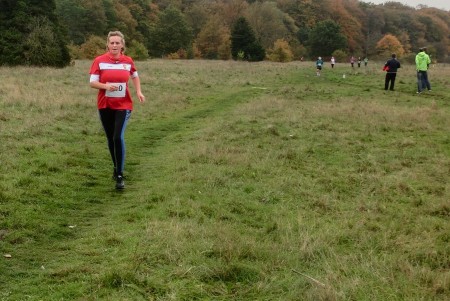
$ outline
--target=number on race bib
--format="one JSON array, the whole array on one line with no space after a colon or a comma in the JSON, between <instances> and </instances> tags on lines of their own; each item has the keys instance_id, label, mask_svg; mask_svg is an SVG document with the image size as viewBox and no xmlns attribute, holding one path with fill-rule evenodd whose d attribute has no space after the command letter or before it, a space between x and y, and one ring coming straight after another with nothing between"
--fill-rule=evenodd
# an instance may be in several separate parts
<instances>
[{"instance_id":1,"label":"number on race bib","mask_svg":"<svg viewBox=\"0 0 450 301\"><path fill-rule=\"evenodd\" d=\"M126 89L126 83L110 83L118 86L118 90L114 91L106 91L106 93L105 93L107 97L111 97L116 98L125 97ZM108 82L107 84L109 84Z\"/></svg>"}]
</instances>

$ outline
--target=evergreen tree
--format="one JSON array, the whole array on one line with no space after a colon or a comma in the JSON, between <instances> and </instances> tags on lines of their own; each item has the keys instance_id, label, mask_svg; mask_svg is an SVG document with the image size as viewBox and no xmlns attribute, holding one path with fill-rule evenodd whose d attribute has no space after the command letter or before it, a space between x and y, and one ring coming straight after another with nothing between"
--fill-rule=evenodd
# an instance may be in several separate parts
<instances>
[{"instance_id":1,"label":"evergreen tree","mask_svg":"<svg viewBox=\"0 0 450 301\"><path fill-rule=\"evenodd\" d=\"M70 57L65 38L64 31L57 19L55 12L56 8L54 0L1 0L0 5L0 65L26 65L45 66L62 67L67 66L70 62Z\"/></svg>"},{"instance_id":2,"label":"evergreen tree","mask_svg":"<svg viewBox=\"0 0 450 301\"><path fill-rule=\"evenodd\" d=\"M22 1L8 0L1 0L0 11L0 64L15 65L22 63L21 57L22 49L21 45L23 37L23 33L22 24L19 23L15 20L18 18L19 10L23 10L25 5ZM18 23L17 27L14 23Z\"/></svg>"},{"instance_id":3,"label":"evergreen tree","mask_svg":"<svg viewBox=\"0 0 450 301\"><path fill-rule=\"evenodd\" d=\"M231 51L233 59L244 59L250 61L260 61L264 60L265 56L265 51L261 44L256 40L255 35L247 20L243 17L240 17L233 26L231 34Z\"/></svg>"}]
</instances>

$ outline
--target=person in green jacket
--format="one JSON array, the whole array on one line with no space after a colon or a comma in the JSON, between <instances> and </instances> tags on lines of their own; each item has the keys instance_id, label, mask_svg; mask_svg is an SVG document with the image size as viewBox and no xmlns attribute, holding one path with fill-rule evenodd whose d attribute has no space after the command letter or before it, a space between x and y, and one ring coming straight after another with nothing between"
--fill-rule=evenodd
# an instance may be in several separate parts
<instances>
[{"instance_id":1,"label":"person in green jacket","mask_svg":"<svg viewBox=\"0 0 450 301\"><path fill-rule=\"evenodd\" d=\"M417 72L418 88L417 94L420 94L425 88L425 87L430 91L431 91L431 87L430 83L428 79L428 75L427 73L428 67L431 62L430 58L423 48L420 48L418 53L415 58L416 68Z\"/></svg>"},{"instance_id":2,"label":"person in green jacket","mask_svg":"<svg viewBox=\"0 0 450 301\"><path fill-rule=\"evenodd\" d=\"M323 64L324 63L321 57L318 57L317 61L316 62L316 75L319 76L321 75L321 72Z\"/></svg>"}]
</instances>

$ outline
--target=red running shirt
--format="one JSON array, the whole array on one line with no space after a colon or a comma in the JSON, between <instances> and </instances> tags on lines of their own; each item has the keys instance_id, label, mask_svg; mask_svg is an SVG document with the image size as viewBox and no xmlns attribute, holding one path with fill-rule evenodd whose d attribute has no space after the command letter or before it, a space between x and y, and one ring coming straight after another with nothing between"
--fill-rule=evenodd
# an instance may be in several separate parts
<instances>
[{"instance_id":1,"label":"red running shirt","mask_svg":"<svg viewBox=\"0 0 450 301\"><path fill-rule=\"evenodd\" d=\"M131 76L133 78L138 76L138 74L133 61L131 57L122 55L117 60L113 58L107 53L95 58L90 70L91 81L97 81L104 84L109 83L117 84L119 87L118 91L111 92L104 89L99 89L97 100L97 105L98 109L108 108L118 110L132 110L133 106L132 99L130 95L128 83Z\"/></svg>"}]
</instances>

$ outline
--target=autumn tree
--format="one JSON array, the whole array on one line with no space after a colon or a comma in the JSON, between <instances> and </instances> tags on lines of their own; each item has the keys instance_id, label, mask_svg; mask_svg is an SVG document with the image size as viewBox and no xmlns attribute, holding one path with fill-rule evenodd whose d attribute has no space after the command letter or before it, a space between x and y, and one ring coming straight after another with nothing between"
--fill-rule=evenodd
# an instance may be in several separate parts
<instances>
[{"instance_id":1,"label":"autumn tree","mask_svg":"<svg viewBox=\"0 0 450 301\"><path fill-rule=\"evenodd\" d=\"M403 46L406 53L410 49L419 47L425 40L426 26L418 20L417 12L413 8L400 4L402 3L387 2L383 8L383 16L385 20L385 24L381 31L382 35L389 34L394 35L400 42Z\"/></svg>"},{"instance_id":2,"label":"autumn tree","mask_svg":"<svg viewBox=\"0 0 450 301\"><path fill-rule=\"evenodd\" d=\"M328 10L329 6L336 0L313 0L315 1L305 0L301 1L297 0L277 0L277 6L284 12L290 15L295 21L296 25L300 28L310 28L314 27L316 23L330 18L331 16Z\"/></svg>"},{"instance_id":3,"label":"autumn tree","mask_svg":"<svg viewBox=\"0 0 450 301\"><path fill-rule=\"evenodd\" d=\"M256 40L254 32L245 18L242 17L237 20L232 29L231 36L231 53L234 60L239 59L239 58L250 61L262 61L265 57L265 51L261 44Z\"/></svg>"},{"instance_id":4,"label":"autumn tree","mask_svg":"<svg viewBox=\"0 0 450 301\"><path fill-rule=\"evenodd\" d=\"M436 21L433 21L431 17L429 15L423 14L419 14L418 18L421 23L425 26L425 38L429 41L434 42L439 41L442 37L442 32L438 26L437 27Z\"/></svg>"},{"instance_id":5,"label":"autumn tree","mask_svg":"<svg viewBox=\"0 0 450 301\"><path fill-rule=\"evenodd\" d=\"M116 14L117 21L116 26L117 29L131 37L135 35L135 30L138 24L136 20L134 18L129 9L129 6L123 4L118 1L114 1L114 7Z\"/></svg>"},{"instance_id":6,"label":"autumn tree","mask_svg":"<svg viewBox=\"0 0 450 301\"><path fill-rule=\"evenodd\" d=\"M185 13L186 19L189 25L192 29L193 36L197 36L203 28L206 23L211 15L214 15L211 11L209 7L200 3L195 3L185 11Z\"/></svg>"},{"instance_id":7,"label":"autumn tree","mask_svg":"<svg viewBox=\"0 0 450 301\"><path fill-rule=\"evenodd\" d=\"M228 0L224 1L218 1L210 7L212 8L212 13L222 16L224 23L231 28L243 14L247 8L249 4L246 0Z\"/></svg>"},{"instance_id":8,"label":"autumn tree","mask_svg":"<svg viewBox=\"0 0 450 301\"><path fill-rule=\"evenodd\" d=\"M221 20L218 16L212 16L209 20L205 25L198 35L196 41L196 45L201 54L203 58L212 59L229 59L231 55L231 49L230 32L228 28L224 26Z\"/></svg>"},{"instance_id":9,"label":"autumn tree","mask_svg":"<svg viewBox=\"0 0 450 301\"><path fill-rule=\"evenodd\" d=\"M269 51L269 55L268 56L271 61L282 62L288 62L293 60L293 53L289 44L286 40L282 39L278 39L278 40L274 42L274 44L273 48Z\"/></svg>"},{"instance_id":10,"label":"autumn tree","mask_svg":"<svg viewBox=\"0 0 450 301\"><path fill-rule=\"evenodd\" d=\"M182 9L182 0L154 0L155 3L163 10L164 10L169 7L175 8L181 11Z\"/></svg>"},{"instance_id":11,"label":"autumn tree","mask_svg":"<svg viewBox=\"0 0 450 301\"><path fill-rule=\"evenodd\" d=\"M264 48L272 47L275 41L279 39L287 39L292 36L294 36L298 29L295 25L294 21L286 14L276 7L275 3L271 2L254 2L245 10L245 17L254 31L256 37L261 43Z\"/></svg>"},{"instance_id":12,"label":"autumn tree","mask_svg":"<svg viewBox=\"0 0 450 301\"><path fill-rule=\"evenodd\" d=\"M361 51L364 46L364 37L362 31L362 26L361 21L364 17L364 13L361 9L359 5L359 1L355 0L333 0L329 7L332 20L339 24L342 33L347 39L346 45L351 53Z\"/></svg>"},{"instance_id":13,"label":"autumn tree","mask_svg":"<svg viewBox=\"0 0 450 301\"><path fill-rule=\"evenodd\" d=\"M106 38L92 35L87 40L87 41L80 46L80 49L83 55L83 58L92 59L104 53L105 53Z\"/></svg>"},{"instance_id":14,"label":"autumn tree","mask_svg":"<svg viewBox=\"0 0 450 301\"><path fill-rule=\"evenodd\" d=\"M399 40L394 35L390 34L386 34L383 38L378 41L376 47L377 50L379 55L388 56L389 56L393 53L394 53L398 56L402 56L405 52L403 47Z\"/></svg>"},{"instance_id":15,"label":"autumn tree","mask_svg":"<svg viewBox=\"0 0 450 301\"><path fill-rule=\"evenodd\" d=\"M424 15L429 16L432 23L435 24L440 39L432 41L427 35L425 35L428 43L421 45L424 46L424 45L428 46L427 52L435 58L440 60L446 57L450 50L450 14L438 9L432 8L424 8L419 11L419 15Z\"/></svg>"}]
</instances>

